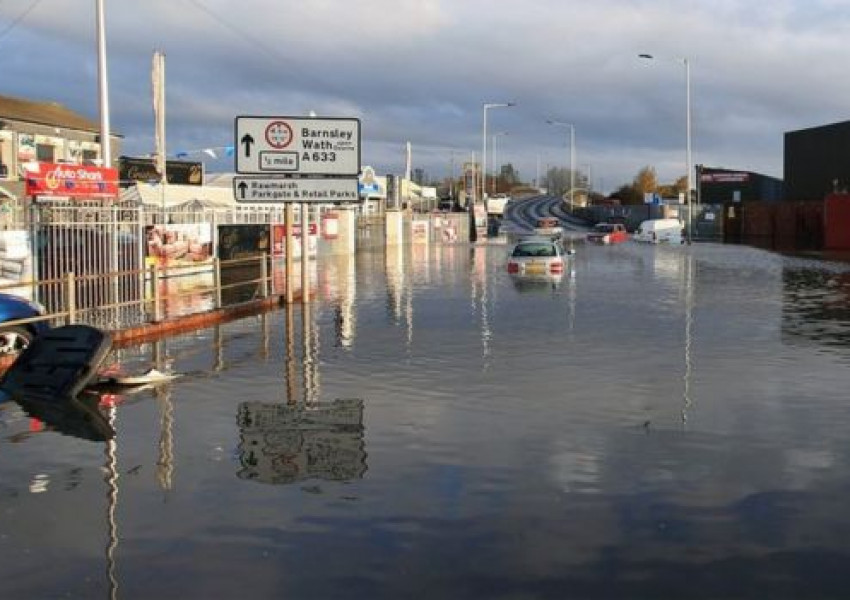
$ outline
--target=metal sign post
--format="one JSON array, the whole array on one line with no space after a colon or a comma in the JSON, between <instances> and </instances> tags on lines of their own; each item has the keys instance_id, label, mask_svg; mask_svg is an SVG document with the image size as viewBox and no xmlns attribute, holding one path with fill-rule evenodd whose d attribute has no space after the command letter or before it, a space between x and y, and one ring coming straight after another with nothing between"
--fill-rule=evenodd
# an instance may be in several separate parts
<instances>
[{"instance_id":1,"label":"metal sign post","mask_svg":"<svg viewBox=\"0 0 850 600\"><path fill-rule=\"evenodd\" d=\"M293 301L293 259L294 245L293 241L294 219L294 208L292 203L287 203L285 207L285 300L287 305L291 305Z\"/></svg>"},{"instance_id":2,"label":"metal sign post","mask_svg":"<svg viewBox=\"0 0 850 600\"><path fill-rule=\"evenodd\" d=\"M302 296L302 304L308 304L310 301L309 276L309 205L306 203L301 203L301 274Z\"/></svg>"}]
</instances>

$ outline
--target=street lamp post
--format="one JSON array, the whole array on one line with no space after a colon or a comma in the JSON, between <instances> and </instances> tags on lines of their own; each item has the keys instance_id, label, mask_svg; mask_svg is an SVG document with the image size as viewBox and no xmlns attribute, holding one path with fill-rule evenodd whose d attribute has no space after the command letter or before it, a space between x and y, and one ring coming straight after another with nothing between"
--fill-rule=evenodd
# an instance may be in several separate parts
<instances>
[{"instance_id":1,"label":"street lamp post","mask_svg":"<svg viewBox=\"0 0 850 600\"><path fill-rule=\"evenodd\" d=\"M687 57L676 59L683 64L685 71L686 121L686 188L685 200L687 213L686 234L687 243L691 244L692 232L691 198L692 182L691 117L691 96L690 73L690 64ZM653 60L654 56L650 54L640 54L638 58Z\"/></svg>"},{"instance_id":2,"label":"street lamp post","mask_svg":"<svg viewBox=\"0 0 850 600\"><path fill-rule=\"evenodd\" d=\"M483 202L486 191L487 155L487 111L492 108L507 107L511 107L515 106L515 102L509 102L505 103L483 103L483 124L482 147L482 156L481 201Z\"/></svg>"},{"instance_id":3,"label":"street lamp post","mask_svg":"<svg viewBox=\"0 0 850 600\"><path fill-rule=\"evenodd\" d=\"M570 211L574 210L574 206L575 170L576 157L575 146L575 128L573 124L554 120L546 120L547 123L555 126L568 127L570 130L570 186L569 194L570 202Z\"/></svg>"}]
</instances>

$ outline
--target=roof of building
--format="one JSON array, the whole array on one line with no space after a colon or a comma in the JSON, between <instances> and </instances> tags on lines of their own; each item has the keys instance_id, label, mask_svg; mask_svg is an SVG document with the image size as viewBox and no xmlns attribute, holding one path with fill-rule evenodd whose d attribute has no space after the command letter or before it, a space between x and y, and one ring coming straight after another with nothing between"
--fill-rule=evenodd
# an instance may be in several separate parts
<instances>
[{"instance_id":1,"label":"roof of building","mask_svg":"<svg viewBox=\"0 0 850 600\"><path fill-rule=\"evenodd\" d=\"M36 101L0 95L0 119L7 119L56 127L92 132L100 132L100 124L79 114L56 102L50 102ZM116 135L113 131L112 135Z\"/></svg>"},{"instance_id":2,"label":"roof of building","mask_svg":"<svg viewBox=\"0 0 850 600\"><path fill-rule=\"evenodd\" d=\"M142 204L153 207L173 208L178 207L232 208L237 205L232 188L206 185L205 186L170 184L166 185L164 189L159 185L138 182L121 192L122 201Z\"/></svg>"}]
</instances>

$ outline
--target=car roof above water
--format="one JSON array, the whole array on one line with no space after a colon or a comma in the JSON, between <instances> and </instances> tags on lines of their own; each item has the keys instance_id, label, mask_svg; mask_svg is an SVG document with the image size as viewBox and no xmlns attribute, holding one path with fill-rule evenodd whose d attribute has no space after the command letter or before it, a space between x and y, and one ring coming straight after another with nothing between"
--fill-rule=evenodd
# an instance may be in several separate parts
<instances>
[{"instance_id":1,"label":"car roof above water","mask_svg":"<svg viewBox=\"0 0 850 600\"><path fill-rule=\"evenodd\" d=\"M531 234L527 235L523 235L517 242L517 245L525 243L547 243L551 244L560 243L554 240L549 236L540 235L536 234Z\"/></svg>"}]
</instances>

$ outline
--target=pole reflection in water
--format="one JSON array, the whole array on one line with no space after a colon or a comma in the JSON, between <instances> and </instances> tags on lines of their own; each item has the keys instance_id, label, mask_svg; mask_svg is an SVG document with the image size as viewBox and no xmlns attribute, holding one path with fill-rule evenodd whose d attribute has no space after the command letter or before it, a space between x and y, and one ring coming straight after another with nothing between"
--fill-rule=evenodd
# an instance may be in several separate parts
<instances>
[{"instance_id":1,"label":"pole reflection in water","mask_svg":"<svg viewBox=\"0 0 850 600\"><path fill-rule=\"evenodd\" d=\"M85 390L78 395L62 399L35 395L16 394L11 397L30 417L39 420L47 430L89 441L105 442L103 470L106 487L106 518L107 541L104 549L105 555L106 576L111 598L117 598L118 582L115 556L118 547L119 535L116 515L117 511L119 486L116 425L117 419L117 397ZM31 491L46 491L46 479L35 489L31 486ZM107 396L112 404L106 406Z\"/></svg>"},{"instance_id":2,"label":"pole reflection in water","mask_svg":"<svg viewBox=\"0 0 850 600\"><path fill-rule=\"evenodd\" d=\"M490 324L490 316L488 304L487 246L476 246L471 249L472 255L471 300L473 315L477 312L480 319L480 332L482 347L483 368L485 372L489 368L491 353L492 330Z\"/></svg>"},{"instance_id":3,"label":"pole reflection in water","mask_svg":"<svg viewBox=\"0 0 850 600\"><path fill-rule=\"evenodd\" d=\"M115 436L107 442L105 452L106 459L105 468L105 481L107 485L107 516L108 538L106 549L107 580L109 584L110 598L115 600L118 596L118 581L116 573L116 563L115 556L118 546L118 525L116 517L118 497L117 442ZM109 424L115 430L117 418L117 406L112 406L109 410Z\"/></svg>"},{"instance_id":4,"label":"pole reflection in water","mask_svg":"<svg viewBox=\"0 0 850 600\"><path fill-rule=\"evenodd\" d=\"M337 344L345 348L352 348L356 332L355 298L356 292L356 273L354 255L345 255L338 258L340 268L337 316L335 320L337 327Z\"/></svg>"},{"instance_id":5,"label":"pole reflection in water","mask_svg":"<svg viewBox=\"0 0 850 600\"><path fill-rule=\"evenodd\" d=\"M173 487L174 455L173 450L174 442L173 438L174 420L174 411L171 396L171 384L157 386L155 393L157 402L161 413L160 424L160 437L158 445L157 474L157 479L161 489L166 492L171 491Z\"/></svg>"},{"instance_id":6,"label":"pole reflection in water","mask_svg":"<svg viewBox=\"0 0 850 600\"><path fill-rule=\"evenodd\" d=\"M334 334L334 346L348 349L352 346L354 339L355 320L354 309L354 298L356 286L355 260L352 254L331 256L323 262L322 277L323 282L322 289L326 290L325 299L333 312Z\"/></svg>"},{"instance_id":7,"label":"pole reflection in water","mask_svg":"<svg viewBox=\"0 0 850 600\"><path fill-rule=\"evenodd\" d=\"M405 347L407 356L410 357L412 352L414 328L413 323L413 279L412 269L407 269L403 285L403 292L406 296L405 309L406 339L406 343Z\"/></svg>"},{"instance_id":8,"label":"pole reflection in water","mask_svg":"<svg viewBox=\"0 0 850 600\"><path fill-rule=\"evenodd\" d=\"M385 262L386 268L387 290L387 306L395 324L401 323L403 302L404 284L404 246L400 244L392 245L386 247Z\"/></svg>"},{"instance_id":9,"label":"pole reflection in water","mask_svg":"<svg viewBox=\"0 0 850 600\"><path fill-rule=\"evenodd\" d=\"M260 314L261 323L262 339L261 356L264 360L268 360L270 356L271 335L270 330L270 320L267 313L264 312Z\"/></svg>"},{"instance_id":10,"label":"pole reflection in water","mask_svg":"<svg viewBox=\"0 0 850 600\"><path fill-rule=\"evenodd\" d=\"M575 328L576 314L577 286L575 267L570 259L568 278L568 288L567 292L568 296L568 332L573 333Z\"/></svg>"},{"instance_id":11,"label":"pole reflection in water","mask_svg":"<svg viewBox=\"0 0 850 600\"><path fill-rule=\"evenodd\" d=\"M318 329L312 321L313 310L309 304L303 304L302 309L302 341L303 395L304 404L309 405L317 401L320 393L319 366L319 348Z\"/></svg>"},{"instance_id":12,"label":"pole reflection in water","mask_svg":"<svg viewBox=\"0 0 850 600\"><path fill-rule=\"evenodd\" d=\"M690 394L690 388L692 368L692 357L691 353L692 347L693 310L695 289L694 291L694 261L693 256L689 255L685 258L685 311L684 372L683 406L681 415L683 426L687 426L688 412L692 404L692 400Z\"/></svg>"},{"instance_id":13,"label":"pole reflection in water","mask_svg":"<svg viewBox=\"0 0 850 600\"><path fill-rule=\"evenodd\" d=\"M311 311L310 332L310 351L308 363L310 375L310 379L308 387L311 403L319 402L321 391L320 353L321 347L320 345L319 328L313 320L317 311Z\"/></svg>"},{"instance_id":14,"label":"pole reflection in water","mask_svg":"<svg viewBox=\"0 0 850 600\"><path fill-rule=\"evenodd\" d=\"M297 385L296 376L297 378L296 365L297 361L295 353L294 308L292 303L288 303L285 308L286 313L285 352L286 390L287 403L291 405L296 403L296 393Z\"/></svg>"},{"instance_id":15,"label":"pole reflection in water","mask_svg":"<svg viewBox=\"0 0 850 600\"><path fill-rule=\"evenodd\" d=\"M222 326L217 324L214 327L213 345L214 351L214 363L213 367L214 371L219 372L225 369L224 335L223 334Z\"/></svg>"},{"instance_id":16,"label":"pole reflection in water","mask_svg":"<svg viewBox=\"0 0 850 600\"><path fill-rule=\"evenodd\" d=\"M157 478L160 488L164 491L170 491L173 487L173 467L174 463L173 446L173 429L174 425L173 410L173 405L171 397L171 384L156 385L154 393L161 414L160 423L160 437L158 445ZM153 344L153 354L155 368L163 372L170 372L170 366L167 358L166 339L160 339ZM221 349L220 328L216 327L216 347ZM219 360L223 365L223 356L217 360L216 368L219 369Z\"/></svg>"},{"instance_id":17,"label":"pole reflection in water","mask_svg":"<svg viewBox=\"0 0 850 600\"><path fill-rule=\"evenodd\" d=\"M272 484L287 484L311 479L342 481L362 478L367 468L364 442L363 401L359 399L336 399L328 403L320 402L320 334L311 304L301 304L302 374L304 390L301 402L297 400L296 332L293 305L286 305L285 373L287 393L285 403L244 402L239 405L237 419L240 435L239 452L240 468L237 474L239 478Z\"/></svg>"}]
</instances>

